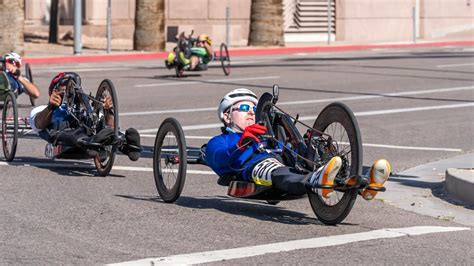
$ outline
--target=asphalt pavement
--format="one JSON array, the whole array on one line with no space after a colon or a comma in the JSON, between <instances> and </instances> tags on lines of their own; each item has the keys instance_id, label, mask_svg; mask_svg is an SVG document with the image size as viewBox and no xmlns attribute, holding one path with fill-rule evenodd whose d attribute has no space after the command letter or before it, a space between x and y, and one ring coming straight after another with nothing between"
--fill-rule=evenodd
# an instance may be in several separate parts
<instances>
[{"instance_id":1,"label":"asphalt pavement","mask_svg":"<svg viewBox=\"0 0 474 266\"><path fill-rule=\"evenodd\" d=\"M468 219L473 216L471 207L446 193L445 184L446 169L472 168L472 153L473 109L472 44L438 44L418 47L405 46L393 47L380 46L361 49L317 52L318 47L288 47L296 50L281 50L283 54L257 55L267 49L232 53L232 75L224 76L218 62L213 62L207 72L188 73L182 78L175 78L174 71L164 68L162 60L149 53L125 53L116 58L86 56L72 56L86 61L73 61L68 54L55 61L44 55L30 58L46 61L31 61L34 76L42 94L37 103L47 102L47 88L52 76L59 71L75 71L81 75L84 89L93 93L104 78L113 80L119 96L121 130L133 126L141 132L144 151L138 161L132 162L124 155L118 154L110 176L98 177L90 161L51 160L44 158L44 142L34 138L19 139L16 159L12 163L0 162L0 264L99 264L140 260L147 265L163 262L202 263L225 265L238 264L363 264L377 262L392 264L431 264L442 263L465 264L474 260L472 245L474 234ZM312 123L324 106L335 101L345 102L355 113L362 135L364 170L368 169L375 159L386 158L392 163L392 173L385 192L372 201L366 201L359 197L347 218L338 226L324 226L317 220L306 198L270 205L261 201L243 200L227 197L226 188L216 185L216 175L206 167L188 164L186 183L180 198L173 204L165 204L157 194L153 176L153 147L157 129L166 117L175 117L183 126L188 146L199 146L219 131L215 107L222 96L232 88L245 87L253 89L258 95L270 91L273 83L281 85L279 106L292 115L299 114L301 122ZM20 111L29 111L31 107L26 97L19 97ZM274 48L271 53L287 48Z\"/></svg>"}]
</instances>

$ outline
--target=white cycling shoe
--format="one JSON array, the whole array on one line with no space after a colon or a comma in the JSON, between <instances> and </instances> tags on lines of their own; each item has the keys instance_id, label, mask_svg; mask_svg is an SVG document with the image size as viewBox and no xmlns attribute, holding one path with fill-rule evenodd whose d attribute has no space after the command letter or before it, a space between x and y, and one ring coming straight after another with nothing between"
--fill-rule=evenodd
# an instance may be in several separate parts
<instances>
[{"instance_id":1,"label":"white cycling shoe","mask_svg":"<svg viewBox=\"0 0 474 266\"><path fill-rule=\"evenodd\" d=\"M378 191L372 190L371 191L370 187L379 188L383 187L384 183L387 181L390 174L390 165L388 161L384 159L380 159L376 161L375 161L370 170L369 175L370 182L369 184L369 188L364 189L361 194L364 199L368 200L372 200L377 195Z\"/></svg>"},{"instance_id":2,"label":"white cycling shoe","mask_svg":"<svg viewBox=\"0 0 474 266\"><path fill-rule=\"evenodd\" d=\"M334 180L336 176L341 168L342 161L339 156L335 156L325 165L321 166L317 171L313 173L308 182L315 187L316 184L324 186L330 186L334 185ZM334 189L327 188L318 189L322 197L327 198L331 197L331 195Z\"/></svg>"}]
</instances>

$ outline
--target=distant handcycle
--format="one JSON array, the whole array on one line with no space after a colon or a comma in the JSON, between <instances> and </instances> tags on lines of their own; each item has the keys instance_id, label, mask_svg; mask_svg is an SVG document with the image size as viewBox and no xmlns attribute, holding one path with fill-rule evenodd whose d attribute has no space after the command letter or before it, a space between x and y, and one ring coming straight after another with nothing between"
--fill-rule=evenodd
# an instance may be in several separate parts
<instances>
[{"instance_id":1,"label":"distant handcycle","mask_svg":"<svg viewBox=\"0 0 474 266\"><path fill-rule=\"evenodd\" d=\"M366 189L377 191L385 191L384 187L369 187L369 180L366 176L362 176L362 144L360 130L356 119L352 111L345 104L338 102L331 103L320 112L313 126L306 125L296 117L291 116L276 105L279 95L278 85L273 85L273 94L263 93L258 102L256 112L256 121L266 125L268 134L261 140L267 143L266 148L280 155L285 165L290 167L303 174L315 171L335 156L339 156L342 160L342 166L332 186L317 185L315 189L306 189L310 204L316 216L322 223L330 225L341 223L351 211L360 189ZM199 148L186 146L185 137L182 128L177 120L173 118L167 118L162 122L157 133L154 146L153 166L155 183L158 192L163 201L171 203L178 199L185 184L187 164L199 164L206 165L205 150L205 145ZM283 201L302 197L289 195L270 186L263 186L251 182L239 180L236 176L219 177L218 184L228 186L228 195L237 198L254 199L263 200L273 205ZM336 191L328 198L323 198L320 192L324 188L331 188ZM302 135L296 126L297 122L307 129Z\"/></svg>"},{"instance_id":2,"label":"distant handcycle","mask_svg":"<svg viewBox=\"0 0 474 266\"><path fill-rule=\"evenodd\" d=\"M183 31L177 39L177 44L173 51L175 55L173 60L170 64L166 59L165 66L170 69L175 68L176 77L183 77L185 71L208 71L208 65L203 63L199 63L193 70L186 70L184 65L180 61L178 58L180 52L191 51L191 49L198 40L192 36L194 32L193 30L190 35L186 37ZM225 43L221 43L218 56L215 52L212 57L212 61L220 61L221 66L223 71L226 76L231 74L231 67L230 58L227 46Z\"/></svg>"},{"instance_id":3,"label":"distant handcycle","mask_svg":"<svg viewBox=\"0 0 474 266\"><path fill-rule=\"evenodd\" d=\"M113 127L114 141L105 143L93 143L89 138L81 140L77 142L78 146L60 142L54 143L48 143L45 153L47 157L55 159L94 159L96 169L101 176L105 176L110 173L114 162L117 146L124 142L123 137L119 137L119 115L117 95L114 85L110 80L106 79L101 82L99 86L95 97L90 93L88 94L83 91L80 78L69 77L62 100L61 108L65 109L67 114L73 118L72 123L79 127L85 128L89 136L92 136L108 126L105 120L105 113L102 99L107 96L111 98L113 107L107 111L113 115ZM2 74L0 77L0 99L3 99L3 105L1 127L1 131L3 151L6 161L10 161L14 160L17 149L18 138L27 136L32 131L29 119L29 112L19 115L20 106L17 104L16 97L9 89L8 79ZM62 132L52 132L59 134Z\"/></svg>"}]
</instances>

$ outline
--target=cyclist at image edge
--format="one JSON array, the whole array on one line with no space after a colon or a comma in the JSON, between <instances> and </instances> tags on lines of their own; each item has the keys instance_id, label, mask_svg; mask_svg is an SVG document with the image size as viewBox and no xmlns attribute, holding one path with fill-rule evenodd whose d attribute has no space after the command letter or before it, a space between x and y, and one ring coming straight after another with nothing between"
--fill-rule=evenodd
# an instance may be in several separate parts
<instances>
[{"instance_id":1,"label":"cyclist at image edge","mask_svg":"<svg viewBox=\"0 0 474 266\"><path fill-rule=\"evenodd\" d=\"M334 185L334 179L341 167L341 158L337 156L333 157L327 164L322 166L316 171L307 175L301 174L282 163L280 157L268 150L259 148L258 145L261 141L258 137L266 132L266 127L255 123L255 116L257 97L251 90L241 88L232 91L225 95L218 107L218 116L224 126L222 134L214 137L209 141L206 147L206 163L220 176L237 176L237 180L249 181L264 186L270 186L293 195L304 195L307 188L315 188L315 184L326 185ZM374 162L369 175L371 186L383 186L390 173L390 166L387 160L381 159ZM366 189L361 194L367 200L373 199L378 192ZM322 189L318 192L325 198L330 197L334 189Z\"/></svg>"},{"instance_id":2,"label":"cyclist at image edge","mask_svg":"<svg viewBox=\"0 0 474 266\"><path fill-rule=\"evenodd\" d=\"M52 80L49 87L49 101L47 105L42 105L34 108L30 113L30 125L33 131L37 133L43 139L49 143L53 143L57 141L65 142L69 145L80 146L77 141L81 138L88 138L86 131L83 127L71 128L72 117L68 115L66 110L61 106L63 99L66 86L70 78L80 84L80 76L72 72L63 72L57 74ZM114 123L112 111L113 105L112 99L109 95L102 99L106 117L105 120L107 127L103 129L95 135L90 138L90 142L103 143L109 140L115 136L113 131ZM125 133L125 144L119 147L120 151L128 156L130 160L135 161L139 158L141 149L140 142L140 136L137 130L133 128L128 128ZM59 132L57 135L53 132Z\"/></svg>"},{"instance_id":3,"label":"cyclist at image edge","mask_svg":"<svg viewBox=\"0 0 474 266\"><path fill-rule=\"evenodd\" d=\"M197 66L202 64L206 65L212 60L214 56L214 52L212 46L212 41L207 34L201 34L197 39L195 45L191 48L190 53L191 54L189 58L186 58L185 54L182 50L178 56L179 61L184 65L186 70L194 70ZM169 63L173 62L176 55L173 53L169 53L167 61Z\"/></svg>"},{"instance_id":4,"label":"cyclist at image edge","mask_svg":"<svg viewBox=\"0 0 474 266\"><path fill-rule=\"evenodd\" d=\"M6 73L10 83L11 89L17 96L25 92L26 93L34 98L38 98L40 95L39 89L25 77L21 73L20 68L22 65L22 60L21 56L14 52L10 52L4 56L5 62Z\"/></svg>"}]
</instances>

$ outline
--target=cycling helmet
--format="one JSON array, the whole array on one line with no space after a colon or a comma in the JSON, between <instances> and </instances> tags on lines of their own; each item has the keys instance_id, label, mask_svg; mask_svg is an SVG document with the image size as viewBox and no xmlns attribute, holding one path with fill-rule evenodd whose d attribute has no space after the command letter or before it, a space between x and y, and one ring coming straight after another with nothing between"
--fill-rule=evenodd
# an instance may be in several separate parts
<instances>
[{"instance_id":1,"label":"cycling helmet","mask_svg":"<svg viewBox=\"0 0 474 266\"><path fill-rule=\"evenodd\" d=\"M198 41L205 41L210 45L212 45L212 41L208 35L206 34L201 34L200 36L199 34Z\"/></svg>"},{"instance_id":2,"label":"cycling helmet","mask_svg":"<svg viewBox=\"0 0 474 266\"><path fill-rule=\"evenodd\" d=\"M51 94L52 90L57 88L57 86L66 86L71 78L74 82L75 82L77 86L81 86L81 79L79 75L77 73L73 72L61 72L57 74L56 74L54 78L52 80L49 87L49 94Z\"/></svg>"},{"instance_id":3,"label":"cycling helmet","mask_svg":"<svg viewBox=\"0 0 474 266\"><path fill-rule=\"evenodd\" d=\"M56 74L54 78L52 80L49 87L49 94L51 94L51 93L61 82L61 81L65 82L64 81L63 77L67 74L63 72L59 72L61 73Z\"/></svg>"},{"instance_id":4,"label":"cycling helmet","mask_svg":"<svg viewBox=\"0 0 474 266\"><path fill-rule=\"evenodd\" d=\"M225 112L233 105L238 102L243 101L249 101L257 105L258 100L256 94L249 90L245 88L239 88L227 93L221 101L218 107L218 116L221 121L224 122L224 112Z\"/></svg>"},{"instance_id":5,"label":"cycling helmet","mask_svg":"<svg viewBox=\"0 0 474 266\"><path fill-rule=\"evenodd\" d=\"M21 56L18 54L14 52L11 52L7 54L3 57L7 60L14 63L18 63L21 67L22 61Z\"/></svg>"}]
</instances>

